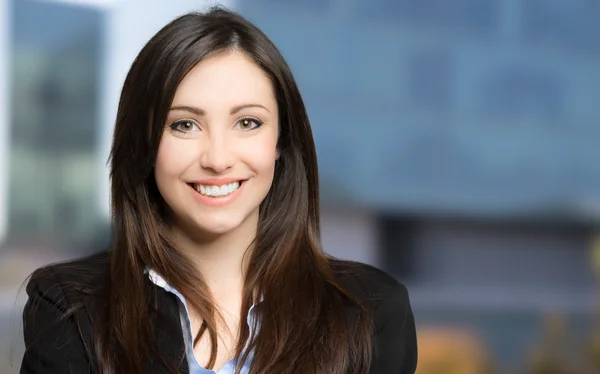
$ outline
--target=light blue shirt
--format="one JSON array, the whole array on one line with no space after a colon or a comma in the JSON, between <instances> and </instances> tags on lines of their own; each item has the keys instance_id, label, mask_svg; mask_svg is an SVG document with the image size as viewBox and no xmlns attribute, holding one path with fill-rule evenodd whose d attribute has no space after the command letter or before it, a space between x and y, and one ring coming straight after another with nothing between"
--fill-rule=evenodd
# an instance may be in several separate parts
<instances>
[{"instance_id":1,"label":"light blue shirt","mask_svg":"<svg viewBox=\"0 0 600 374\"><path fill-rule=\"evenodd\" d=\"M186 301L182 294L167 283L159 274L152 270L147 271L150 279L154 284L175 295L178 299L180 323L182 328L186 352L186 356L190 374L234 374L235 372L237 358L233 358L226 363L217 371L207 369L200 365L194 356L193 343L193 338L189 313ZM254 325L254 319L257 318L255 310L255 304L250 309L247 316L247 323L251 330ZM248 356L248 358L242 367L240 374L248 374L253 356L252 350ZM258 327L258 323L255 325ZM252 336L252 330L250 335Z\"/></svg>"}]
</instances>

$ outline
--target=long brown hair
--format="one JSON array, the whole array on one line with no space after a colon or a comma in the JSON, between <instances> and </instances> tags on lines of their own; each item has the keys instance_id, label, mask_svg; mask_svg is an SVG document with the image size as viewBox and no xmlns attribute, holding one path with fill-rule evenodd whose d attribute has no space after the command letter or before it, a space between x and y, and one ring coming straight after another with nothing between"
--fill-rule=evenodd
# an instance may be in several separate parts
<instances>
[{"instance_id":1,"label":"long brown hair","mask_svg":"<svg viewBox=\"0 0 600 374\"><path fill-rule=\"evenodd\" d=\"M258 295L262 295L260 306L260 328L254 337L246 324L240 324L236 355L243 364L249 351L254 350L250 373L366 373L370 365L372 350L372 319L366 309L342 285L333 273L331 259L322 251L320 239L318 177L316 152L309 121L303 101L289 67L278 50L265 34L238 14L219 7L204 13L190 13L177 18L158 32L139 53L126 78L120 99L110 159L111 177L111 197L115 235L110 257L110 278L107 283L105 311L93 317L95 355L103 372L144 373L148 357L158 352L153 336L149 304L151 296L144 278L144 268L153 268L182 294L204 321L197 335L208 334L212 345L209 367L214 367L217 351L217 314L206 285L189 260L168 238L165 205L154 180L153 166L169 108L179 83L193 67L208 57L230 50L241 51L250 57L271 78L279 109L280 126L279 153L272 187L260 207L258 230L248 260L241 314L245 316ZM349 318L348 308L354 308L356 318Z\"/></svg>"}]
</instances>

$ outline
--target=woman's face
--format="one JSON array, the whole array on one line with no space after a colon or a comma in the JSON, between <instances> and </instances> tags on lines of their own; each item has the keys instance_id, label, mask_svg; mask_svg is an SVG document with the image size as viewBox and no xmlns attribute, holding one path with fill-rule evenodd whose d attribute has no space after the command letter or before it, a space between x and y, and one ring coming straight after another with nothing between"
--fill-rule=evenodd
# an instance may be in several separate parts
<instances>
[{"instance_id":1,"label":"woman's face","mask_svg":"<svg viewBox=\"0 0 600 374\"><path fill-rule=\"evenodd\" d=\"M227 52L206 59L193 68L183 79L176 91L160 143L155 168L155 178L159 191L174 215L176 224L204 234L225 234L245 224L256 225L258 221L258 209L271 187L274 175L275 162L277 158L278 120L278 109L271 81L265 73L242 52Z\"/></svg>"}]
</instances>

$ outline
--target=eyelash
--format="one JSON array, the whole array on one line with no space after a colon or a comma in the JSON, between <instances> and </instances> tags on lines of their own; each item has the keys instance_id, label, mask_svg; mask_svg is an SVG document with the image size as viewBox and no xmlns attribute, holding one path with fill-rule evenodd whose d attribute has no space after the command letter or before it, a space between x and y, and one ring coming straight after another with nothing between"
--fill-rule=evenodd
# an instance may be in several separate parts
<instances>
[{"instance_id":1,"label":"eyelash","mask_svg":"<svg viewBox=\"0 0 600 374\"><path fill-rule=\"evenodd\" d=\"M175 122L169 126L171 130L180 133L186 134L190 131L185 131L180 129L179 126L185 124L190 124L194 126L198 127L197 123L190 119L183 119ZM255 123L255 127L248 129L242 129L242 131L250 131L255 130L261 127L264 123L258 119L253 117L242 117L236 122L236 126L241 123L246 121Z\"/></svg>"}]
</instances>

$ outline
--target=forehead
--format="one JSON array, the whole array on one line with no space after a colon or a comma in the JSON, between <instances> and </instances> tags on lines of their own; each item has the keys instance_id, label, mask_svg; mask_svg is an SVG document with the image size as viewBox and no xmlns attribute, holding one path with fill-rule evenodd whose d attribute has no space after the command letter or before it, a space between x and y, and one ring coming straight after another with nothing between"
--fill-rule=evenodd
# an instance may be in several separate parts
<instances>
[{"instance_id":1,"label":"forehead","mask_svg":"<svg viewBox=\"0 0 600 374\"><path fill-rule=\"evenodd\" d=\"M210 111L210 106L229 105L237 105L248 102L259 102L263 105L275 108L276 104L272 81L265 72L244 53L236 51L231 51L210 57L196 65L184 78L179 85L174 96L173 104L197 105Z\"/></svg>"}]
</instances>

